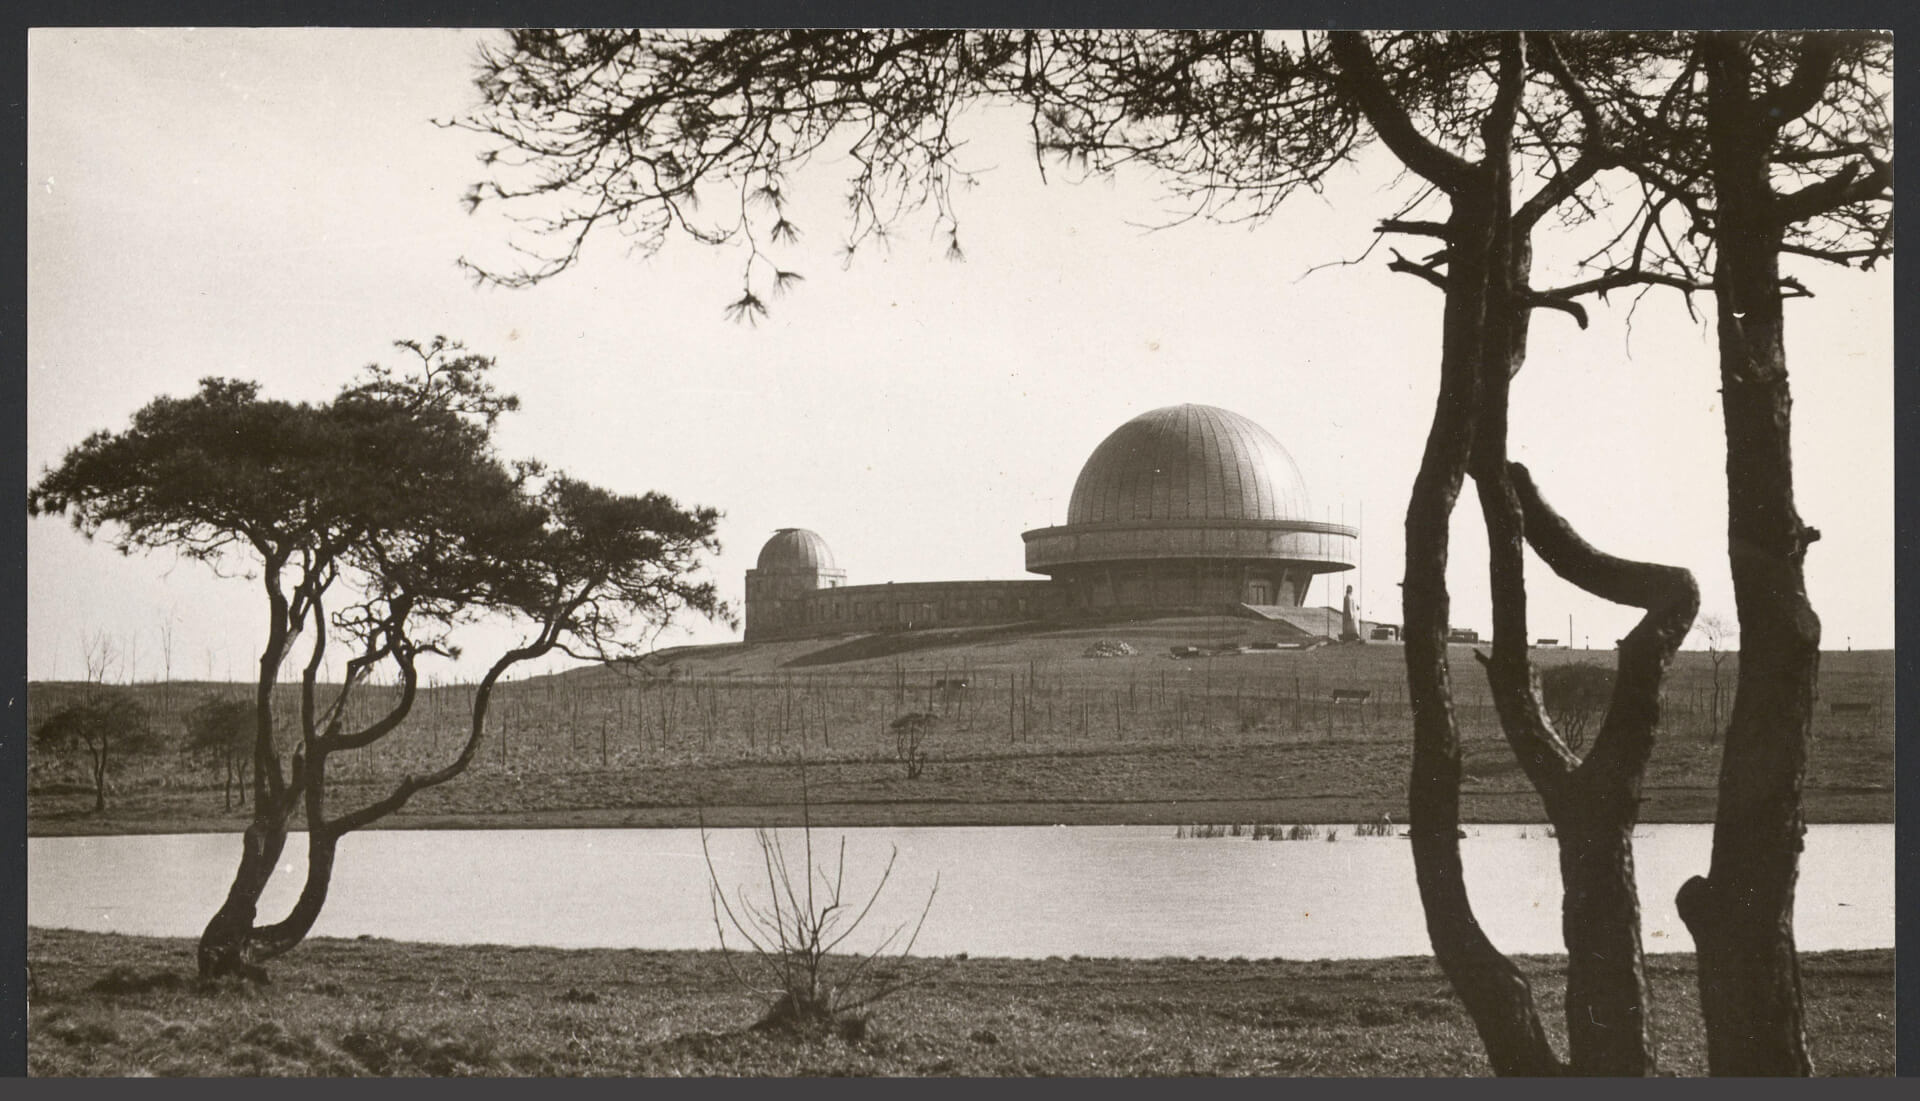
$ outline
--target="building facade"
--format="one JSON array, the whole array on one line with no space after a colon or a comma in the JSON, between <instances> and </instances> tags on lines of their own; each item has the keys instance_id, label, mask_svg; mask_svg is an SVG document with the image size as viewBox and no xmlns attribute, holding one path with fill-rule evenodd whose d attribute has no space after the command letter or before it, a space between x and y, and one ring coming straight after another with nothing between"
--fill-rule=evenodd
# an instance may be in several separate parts
<instances>
[{"instance_id":1,"label":"building facade","mask_svg":"<svg viewBox=\"0 0 1920 1101\"><path fill-rule=\"evenodd\" d=\"M1352 569L1358 555L1358 530L1314 519L1304 481L1290 455L1270 434L1249 419L1215 406L1181 405L1149 411L1120 426L1095 449L1076 480L1065 524L1024 532L1027 569L1047 580L936 582L848 586L822 537L805 529L779 529L746 575L745 637L748 642L848 633L1136 614L1245 613L1292 625L1315 575Z\"/></svg>"}]
</instances>

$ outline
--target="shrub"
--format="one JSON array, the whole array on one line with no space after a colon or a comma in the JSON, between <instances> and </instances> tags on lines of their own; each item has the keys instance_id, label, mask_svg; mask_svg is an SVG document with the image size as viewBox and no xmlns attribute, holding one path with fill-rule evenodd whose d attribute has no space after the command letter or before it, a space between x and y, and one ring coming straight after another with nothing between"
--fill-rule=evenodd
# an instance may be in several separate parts
<instances>
[{"instance_id":1,"label":"shrub","mask_svg":"<svg viewBox=\"0 0 1920 1101\"><path fill-rule=\"evenodd\" d=\"M1549 667L1540 676L1542 702L1559 733L1570 749L1578 751L1585 745L1589 727L1594 719L1604 714L1612 693L1614 674L1612 669L1593 663L1580 662Z\"/></svg>"},{"instance_id":2,"label":"shrub","mask_svg":"<svg viewBox=\"0 0 1920 1101\"><path fill-rule=\"evenodd\" d=\"M894 847L874 888L862 902L846 892L844 835L832 870L816 864L810 818L802 818L803 866L796 875L783 842L774 830L755 830L765 875L764 895L752 898L742 886L730 900L713 865L704 827L701 840L708 872L713 919L724 959L738 983L774 1000L756 1028L806 1035L836 1034L850 1041L865 1037L868 1008L918 981L903 968L938 891L938 875L917 920L896 927L865 955L835 953L863 924L889 881L899 852ZM752 973L736 968L728 929L751 950Z\"/></svg>"},{"instance_id":3,"label":"shrub","mask_svg":"<svg viewBox=\"0 0 1920 1101\"><path fill-rule=\"evenodd\" d=\"M916 779L921 775L927 760L922 744L927 734L938 722L937 716L922 711L899 716L889 725L896 738L896 758L905 766L907 778Z\"/></svg>"}]
</instances>

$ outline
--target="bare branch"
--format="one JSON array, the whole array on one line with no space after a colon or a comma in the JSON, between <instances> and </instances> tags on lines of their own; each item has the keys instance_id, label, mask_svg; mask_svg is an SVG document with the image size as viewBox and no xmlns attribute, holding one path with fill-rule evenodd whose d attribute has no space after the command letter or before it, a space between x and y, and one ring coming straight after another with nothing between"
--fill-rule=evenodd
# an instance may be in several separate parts
<instances>
[{"instance_id":1,"label":"bare branch","mask_svg":"<svg viewBox=\"0 0 1920 1101\"><path fill-rule=\"evenodd\" d=\"M1435 265L1421 263L1409 260L1396 250L1390 250L1396 258L1386 266L1391 271L1413 275L1444 291L1447 289L1446 279Z\"/></svg>"},{"instance_id":2,"label":"bare branch","mask_svg":"<svg viewBox=\"0 0 1920 1101\"><path fill-rule=\"evenodd\" d=\"M1413 171L1451 196L1465 189L1478 174L1476 167L1420 134L1402 103L1391 94L1364 33L1338 30L1329 36L1330 50L1343 75L1343 84L1356 99L1381 140Z\"/></svg>"}]
</instances>

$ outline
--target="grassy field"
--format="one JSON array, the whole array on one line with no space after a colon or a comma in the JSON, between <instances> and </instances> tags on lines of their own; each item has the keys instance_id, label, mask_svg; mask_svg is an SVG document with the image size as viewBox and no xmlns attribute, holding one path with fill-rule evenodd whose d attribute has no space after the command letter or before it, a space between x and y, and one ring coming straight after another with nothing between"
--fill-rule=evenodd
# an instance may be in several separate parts
<instances>
[{"instance_id":1,"label":"grassy field","mask_svg":"<svg viewBox=\"0 0 1920 1101\"><path fill-rule=\"evenodd\" d=\"M1246 646L1272 632L1256 621L1215 617L1050 629L939 631L671 650L636 669L589 670L512 682L496 696L482 753L466 776L423 795L382 826L636 826L780 822L796 818L803 758L815 820L832 824L1162 823L1236 820L1354 822L1401 814L1409 755L1404 662L1398 645L1336 646L1307 651L1256 650L1176 661L1171 645ZM36 834L233 830L244 821L244 809L228 806L218 763L168 749L129 761L115 780L107 812L97 814L76 763L35 750L29 769L29 830ZM1825 654L1806 791L1809 817L1816 822L1893 820L1893 653L1880 651ZM1719 761L1715 719L1729 707L1737 656L1723 661L1717 710L1709 655L1683 652L1668 678L1661 736L1647 775L1645 821L1710 821ZM423 693L406 727L377 746L337 757L331 769L336 807L382 794L398 776L449 760L464 732L472 686L436 683ZM1478 821L1539 821L1543 813L1508 750L1468 648L1456 646L1454 687L1467 753L1464 812ZM210 694L245 697L244 686L178 683L133 685L163 735L179 739L183 712ZM914 711L934 715L919 776L910 776L891 722ZM86 691L85 685L37 682L29 690L30 723ZM1611 652L1540 650L1538 663L1612 662ZM366 717L395 690L383 687L363 692L354 717ZM1095 643L1126 643L1131 656L1087 657ZM1361 706L1331 702L1333 689L1366 690ZM284 689L279 706L290 730L298 696ZM936 683L962 679L966 690L941 692Z\"/></svg>"},{"instance_id":2,"label":"grassy field","mask_svg":"<svg viewBox=\"0 0 1920 1101\"><path fill-rule=\"evenodd\" d=\"M803 1038L752 1028L770 1000L736 984L718 953L434 946L383 941L312 940L275 965L273 985L256 989L228 985L202 990L192 980L192 945L187 941L30 929L29 1072L37 1076L74 1075L1474 1075L1488 1073L1476 1035L1432 961L997 959L914 960L924 981L879 1004L863 1038ZM1811 954L1804 961L1810 1043L1818 1072L1832 1075L1890 1075L1895 1059L1893 952ZM1684 955L1649 958L1663 1072L1690 1075L1705 1071L1692 960ZM1521 958L1559 1043L1560 959Z\"/></svg>"}]
</instances>

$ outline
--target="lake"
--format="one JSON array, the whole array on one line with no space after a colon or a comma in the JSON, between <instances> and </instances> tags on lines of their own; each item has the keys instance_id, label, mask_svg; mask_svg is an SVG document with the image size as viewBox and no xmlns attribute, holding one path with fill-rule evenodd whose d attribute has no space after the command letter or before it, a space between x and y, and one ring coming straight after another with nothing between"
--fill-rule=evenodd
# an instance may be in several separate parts
<instances>
[{"instance_id":1,"label":"lake","mask_svg":"<svg viewBox=\"0 0 1920 1101\"><path fill-rule=\"evenodd\" d=\"M815 865L834 869L845 841L844 900L858 910L897 851L890 881L848 948L866 948L913 921L934 895L914 952L925 955L1358 958L1429 953L1407 842L1398 838L1357 838L1342 826L1338 840L1178 839L1173 827L1058 827L817 828L813 834ZM313 935L565 947L713 948L718 942L700 831L672 830L372 831L344 838L329 899ZM195 937L225 894L241 846L238 835L187 835L37 838L28 841L28 922L34 926ZM1894 831L1892 825L1811 826L1797 894L1796 936L1803 951L1889 947L1894 944ZM1557 847L1541 826L1479 826L1461 843L1476 914L1499 948L1512 953L1560 953ZM1707 867L1709 825L1646 825L1635 837L1647 951L1692 950L1671 900L1682 881ZM714 875L733 898L765 902L769 872L753 830L717 830L707 837ZM304 872L305 837L296 834L263 902L262 919L278 918L296 897ZM803 891L804 835L798 829L777 831L798 889Z\"/></svg>"}]
</instances>

